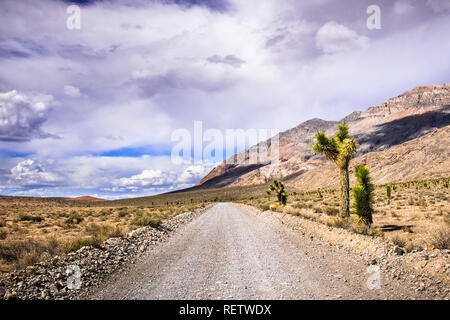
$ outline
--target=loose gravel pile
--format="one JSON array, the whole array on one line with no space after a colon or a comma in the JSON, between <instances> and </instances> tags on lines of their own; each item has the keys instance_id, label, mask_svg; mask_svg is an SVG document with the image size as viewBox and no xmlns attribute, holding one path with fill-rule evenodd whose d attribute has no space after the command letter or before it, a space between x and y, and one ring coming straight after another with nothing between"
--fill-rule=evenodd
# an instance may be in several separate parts
<instances>
[{"instance_id":1,"label":"loose gravel pile","mask_svg":"<svg viewBox=\"0 0 450 320\"><path fill-rule=\"evenodd\" d=\"M24 269L15 271L0 277L0 299L75 299L85 292L90 288L98 286L106 277L126 265L135 263L140 256L151 246L166 239L175 229L191 221L204 212L206 208L202 208L194 211L180 214L170 219L164 220L160 228L145 227L134 230L119 238L110 238L97 248L91 247L84 247L75 252L65 255L57 256Z\"/></svg>"}]
</instances>

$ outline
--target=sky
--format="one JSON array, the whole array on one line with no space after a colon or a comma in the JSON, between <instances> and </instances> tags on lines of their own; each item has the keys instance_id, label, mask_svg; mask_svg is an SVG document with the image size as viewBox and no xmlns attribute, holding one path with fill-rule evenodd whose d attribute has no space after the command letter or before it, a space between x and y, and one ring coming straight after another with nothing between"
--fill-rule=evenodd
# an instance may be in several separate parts
<instances>
[{"instance_id":1,"label":"sky","mask_svg":"<svg viewBox=\"0 0 450 320\"><path fill-rule=\"evenodd\" d=\"M0 194L30 196L75 196L88 195L111 199L151 195L192 186L211 170L219 159L206 156L200 162L186 157L182 163L172 162L171 153L176 143L171 137L178 128L194 134L194 121L201 121L203 130L214 129L224 133L228 129L275 129L283 131L311 118L338 120L355 110L363 110L418 86L450 82L450 2L446 0L340 0L210 0L111 0L107 1L1 0L0 5ZM373 4L380 9L379 28L369 28L367 22L374 14L366 11ZM80 25L74 23L71 5L78 5Z\"/></svg>"}]
</instances>

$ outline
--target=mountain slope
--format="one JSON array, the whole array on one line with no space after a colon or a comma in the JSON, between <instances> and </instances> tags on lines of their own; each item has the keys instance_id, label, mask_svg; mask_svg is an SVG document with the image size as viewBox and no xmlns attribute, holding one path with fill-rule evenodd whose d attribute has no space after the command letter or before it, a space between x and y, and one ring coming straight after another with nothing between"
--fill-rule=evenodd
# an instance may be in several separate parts
<instances>
[{"instance_id":1,"label":"mountain slope","mask_svg":"<svg viewBox=\"0 0 450 320\"><path fill-rule=\"evenodd\" d=\"M371 176L375 184L384 184L388 183L406 181L446 177L450 177L450 126L446 126L420 137L382 151L370 152L351 160L351 172L358 165L367 165L371 171ZM286 180L287 183L303 190L312 190L320 188L338 188L338 171L335 165L327 160L322 166L312 169L297 177ZM352 185L355 181L352 173L351 178Z\"/></svg>"},{"instance_id":2,"label":"mountain slope","mask_svg":"<svg viewBox=\"0 0 450 320\"><path fill-rule=\"evenodd\" d=\"M382 104L373 106L364 111L356 111L339 121L327 121L319 119L308 120L293 128L279 134L279 148L280 162L275 174L269 174L271 165L262 163L248 164L248 149L241 152L233 157L245 160L239 163L227 164L225 161L215 168L197 184L195 188L212 188L235 185L245 185L265 183L274 178L279 178L291 181L302 181L301 176L308 172L326 164L324 158L313 153L311 148L316 131L324 131L330 135L334 133L339 122L346 121L350 128L350 134L356 138L360 146L355 158L371 152L382 151L420 137L435 130L450 125L450 84L442 84L424 87L418 87L389 100ZM259 144L251 148L259 147ZM418 176L413 174L408 176Z\"/></svg>"}]
</instances>

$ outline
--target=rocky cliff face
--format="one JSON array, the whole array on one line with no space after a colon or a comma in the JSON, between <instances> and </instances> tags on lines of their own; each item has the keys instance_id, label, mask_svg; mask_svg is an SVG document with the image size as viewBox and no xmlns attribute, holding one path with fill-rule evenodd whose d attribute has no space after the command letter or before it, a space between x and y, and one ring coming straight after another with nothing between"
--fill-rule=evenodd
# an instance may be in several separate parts
<instances>
[{"instance_id":1,"label":"rocky cliff face","mask_svg":"<svg viewBox=\"0 0 450 320\"><path fill-rule=\"evenodd\" d=\"M308 183L301 178L305 173L327 165L327 161L322 156L318 156L313 153L311 146L317 131L324 131L330 135L334 133L339 122L345 121L350 126L350 134L356 138L360 146L358 152L354 157L360 157L368 153L382 151L423 136L437 129L450 125L450 84L442 84L424 87L419 87L388 100L382 104L373 106L364 111L356 111L339 121L327 121L319 119L311 119L293 128L279 134L279 156L280 160L277 170L266 170L272 165L263 163L248 164L248 150L243 151L237 155L237 159L244 159L240 163L228 164L224 162L215 168L195 186L199 188L210 188L237 185L244 185L265 183L274 178L279 178L290 181L304 181L300 184L304 187Z\"/></svg>"}]
</instances>

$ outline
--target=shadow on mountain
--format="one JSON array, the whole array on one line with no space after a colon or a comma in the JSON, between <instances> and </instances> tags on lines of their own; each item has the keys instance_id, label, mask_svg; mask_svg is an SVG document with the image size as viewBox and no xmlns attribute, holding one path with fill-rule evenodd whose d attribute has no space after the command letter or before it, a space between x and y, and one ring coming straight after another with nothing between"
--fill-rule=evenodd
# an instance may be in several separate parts
<instances>
[{"instance_id":1,"label":"shadow on mountain","mask_svg":"<svg viewBox=\"0 0 450 320\"><path fill-rule=\"evenodd\" d=\"M365 152L360 152L357 155L367 152L383 150L391 147L422 136L436 129L444 127L450 124L450 106L446 106L440 111L432 111L417 115L408 116L400 119L378 125L377 126L377 131L366 134L355 135L355 137L360 145L369 145L368 149L365 148Z\"/></svg>"},{"instance_id":2,"label":"shadow on mountain","mask_svg":"<svg viewBox=\"0 0 450 320\"><path fill-rule=\"evenodd\" d=\"M266 165L266 163L261 164L254 164L235 167L233 168L234 164L229 166L233 169L228 169L227 172L222 175L212 178L204 182L203 184L189 188L170 192L171 193L183 192L196 190L218 188L225 187L231 184L237 180L240 177L250 172L260 168Z\"/></svg>"}]
</instances>

